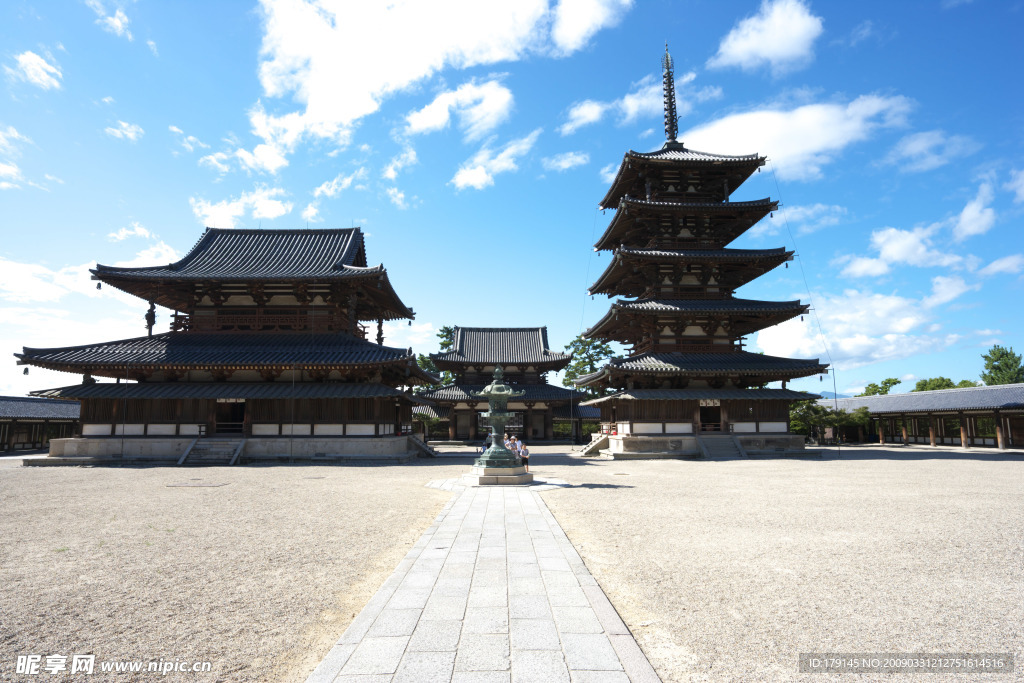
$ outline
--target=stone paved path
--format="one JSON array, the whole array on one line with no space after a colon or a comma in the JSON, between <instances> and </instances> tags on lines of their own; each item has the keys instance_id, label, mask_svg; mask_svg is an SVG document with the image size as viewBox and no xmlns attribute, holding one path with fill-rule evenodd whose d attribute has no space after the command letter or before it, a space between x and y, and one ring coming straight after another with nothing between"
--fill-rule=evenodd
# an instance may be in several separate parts
<instances>
[{"instance_id":1,"label":"stone paved path","mask_svg":"<svg viewBox=\"0 0 1024 683\"><path fill-rule=\"evenodd\" d=\"M660 680L621 619L536 491L537 487L479 487L464 489L441 480L430 485L452 489L456 494L308 679L307 683L334 681L369 682L538 683L636 683Z\"/></svg>"}]
</instances>

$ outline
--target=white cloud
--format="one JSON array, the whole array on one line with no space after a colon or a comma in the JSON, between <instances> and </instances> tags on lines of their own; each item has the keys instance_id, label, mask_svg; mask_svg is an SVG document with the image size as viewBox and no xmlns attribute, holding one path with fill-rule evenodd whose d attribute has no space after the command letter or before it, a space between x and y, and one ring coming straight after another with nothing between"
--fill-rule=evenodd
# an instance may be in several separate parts
<instances>
[{"instance_id":1,"label":"white cloud","mask_svg":"<svg viewBox=\"0 0 1024 683\"><path fill-rule=\"evenodd\" d=\"M0 161L0 177L9 180L7 181L18 180L22 178L21 172L18 166L12 162L4 162Z\"/></svg>"},{"instance_id":2,"label":"white cloud","mask_svg":"<svg viewBox=\"0 0 1024 683\"><path fill-rule=\"evenodd\" d=\"M567 152L542 159L542 165L546 170L562 172L589 163L590 159L589 154L582 152Z\"/></svg>"},{"instance_id":3,"label":"white cloud","mask_svg":"<svg viewBox=\"0 0 1024 683\"><path fill-rule=\"evenodd\" d=\"M800 68L810 63L814 57L814 43L824 30L822 18L813 15L805 3L800 0L763 0L758 14L741 20L721 41L717 54L707 61L708 68L739 67L744 70L754 70L768 65L775 76Z\"/></svg>"},{"instance_id":4,"label":"white cloud","mask_svg":"<svg viewBox=\"0 0 1024 683\"><path fill-rule=\"evenodd\" d=\"M153 55L158 57L159 55L158 49L156 43L152 40L147 40L147 45Z\"/></svg>"},{"instance_id":5,"label":"white cloud","mask_svg":"<svg viewBox=\"0 0 1024 683\"><path fill-rule=\"evenodd\" d=\"M13 155L17 153L18 149L18 143L27 143L31 142L29 138L21 134L12 126L7 126L6 129L0 127L0 154L9 155Z\"/></svg>"},{"instance_id":6,"label":"white cloud","mask_svg":"<svg viewBox=\"0 0 1024 683\"><path fill-rule=\"evenodd\" d=\"M954 239L958 242L963 241L969 237L986 233L994 224L996 219L995 210L988 206L994 199L994 191L991 182L987 181L981 183L977 194L973 200L969 201L959 216L953 230Z\"/></svg>"},{"instance_id":7,"label":"white cloud","mask_svg":"<svg viewBox=\"0 0 1024 683\"><path fill-rule=\"evenodd\" d=\"M968 291L978 290L981 285L968 285L962 278L954 276L937 276L932 279L932 293L921 301L925 307L932 308L947 303L957 298Z\"/></svg>"},{"instance_id":8,"label":"white cloud","mask_svg":"<svg viewBox=\"0 0 1024 683\"><path fill-rule=\"evenodd\" d=\"M525 137L513 140L505 145L497 154L485 144L471 159L466 161L456 173L451 182L460 190L469 187L480 189L492 185L494 181L493 176L497 174L517 170L516 160L530 151L542 131L538 128Z\"/></svg>"},{"instance_id":9,"label":"white cloud","mask_svg":"<svg viewBox=\"0 0 1024 683\"><path fill-rule=\"evenodd\" d=\"M341 147L349 143L353 126L363 118L378 111L382 101L421 82L446 68L463 69L519 59L529 54L562 55L576 49L571 46L618 20L619 12L590 16L584 25L568 27L554 38L551 30L559 15L569 18L575 15L576 2L552 10L546 0L500 3L481 3L453 0L426 3L415 0L398 0L386 3L331 4L299 0L261 0L264 32L258 76L266 98L291 98L296 106L291 112L267 114L260 102L250 112L253 134L262 140L252 152L253 170L273 172L287 164L287 157L303 139L323 139ZM338 69L338 65L359 65L355 68Z\"/></svg>"},{"instance_id":10,"label":"white cloud","mask_svg":"<svg viewBox=\"0 0 1024 683\"><path fill-rule=\"evenodd\" d=\"M856 45L875 34L873 22L869 20L864 20L852 29L848 42L851 47Z\"/></svg>"},{"instance_id":11,"label":"white cloud","mask_svg":"<svg viewBox=\"0 0 1024 683\"><path fill-rule=\"evenodd\" d=\"M273 219L289 213L293 207L292 203L277 199L287 193L281 188L258 187L251 192L244 192L236 199L223 200L216 203L190 197L189 201L194 214L208 227L227 228L236 228L236 221L246 215L248 210L254 219Z\"/></svg>"},{"instance_id":12,"label":"white cloud","mask_svg":"<svg viewBox=\"0 0 1024 683\"><path fill-rule=\"evenodd\" d=\"M399 171L406 167L417 163L417 155L414 148L407 146L402 153L393 158L382 173L382 177L389 180L396 180Z\"/></svg>"},{"instance_id":13,"label":"white cloud","mask_svg":"<svg viewBox=\"0 0 1024 683\"><path fill-rule=\"evenodd\" d=\"M1024 170L1015 170L1011 171L1011 178L1003 187L1007 190L1013 192L1015 196L1013 201L1016 203L1024 202Z\"/></svg>"},{"instance_id":14,"label":"white cloud","mask_svg":"<svg viewBox=\"0 0 1024 683\"><path fill-rule=\"evenodd\" d=\"M980 276L989 276L1002 273L1017 273L1024 270L1024 255L1020 254L1013 254L996 259L979 271Z\"/></svg>"},{"instance_id":15,"label":"white cloud","mask_svg":"<svg viewBox=\"0 0 1024 683\"><path fill-rule=\"evenodd\" d=\"M44 178L49 181L58 183L59 184L64 184L64 180L58 177L54 176L50 174L44 174Z\"/></svg>"},{"instance_id":16,"label":"white cloud","mask_svg":"<svg viewBox=\"0 0 1024 683\"><path fill-rule=\"evenodd\" d=\"M391 203L398 207L400 209L404 209L408 208L408 204L405 198L405 193L394 187L390 187L386 189L386 193Z\"/></svg>"},{"instance_id":17,"label":"white cloud","mask_svg":"<svg viewBox=\"0 0 1024 683\"><path fill-rule=\"evenodd\" d=\"M407 348L428 345L436 341L437 330L432 323L428 322L419 323L414 321L411 325L405 321L385 321L383 326L384 338L384 345L396 348ZM429 348L424 350L420 348L418 352L430 352Z\"/></svg>"},{"instance_id":18,"label":"white cloud","mask_svg":"<svg viewBox=\"0 0 1024 683\"><path fill-rule=\"evenodd\" d=\"M116 232L109 233L107 238L113 241L122 241L130 237L141 237L150 239L155 237L149 230L136 221L133 221L129 227L122 227Z\"/></svg>"},{"instance_id":19,"label":"white cloud","mask_svg":"<svg viewBox=\"0 0 1024 683\"><path fill-rule=\"evenodd\" d=\"M453 114L458 118L460 129L464 131L466 141L478 140L509 118L514 99L510 90L495 79L481 84L470 81L463 84L455 90L439 93L432 102L421 109L410 113L406 118L406 134L421 134L442 130L448 126Z\"/></svg>"},{"instance_id":20,"label":"white cloud","mask_svg":"<svg viewBox=\"0 0 1024 683\"><path fill-rule=\"evenodd\" d=\"M784 207L774 212L773 216L760 222L747 233L754 237L778 234L780 230L788 222L789 228L801 235L813 233L823 228L839 224L842 219L847 215L847 208L840 206L817 203L812 205Z\"/></svg>"},{"instance_id":21,"label":"white cloud","mask_svg":"<svg viewBox=\"0 0 1024 683\"><path fill-rule=\"evenodd\" d=\"M560 0L555 10L554 23L552 29L552 39L562 53L569 54L585 46L590 39L601 29L616 25L625 11L631 7L633 0Z\"/></svg>"},{"instance_id":22,"label":"white cloud","mask_svg":"<svg viewBox=\"0 0 1024 683\"><path fill-rule=\"evenodd\" d=\"M207 155L200 158L198 163L203 166L207 166L217 171L222 174L226 173L231 169L228 163L232 157L229 153L223 152L218 152Z\"/></svg>"},{"instance_id":23,"label":"white cloud","mask_svg":"<svg viewBox=\"0 0 1024 683\"><path fill-rule=\"evenodd\" d=\"M829 351L837 369L851 369L871 363L904 358L943 349L956 342L959 337L928 328L934 313L922 305L925 299L919 300L892 294L881 294L865 290L849 289L840 294L815 294L813 302L828 342ZM804 358L824 358L825 354L813 316L804 316L804 321L796 318L759 332L756 341L759 348L769 355Z\"/></svg>"},{"instance_id":24,"label":"white cloud","mask_svg":"<svg viewBox=\"0 0 1024 683\"><path fill-rule=\"evenodd\" d=\"M363 167L361 167L347 176L340 174L330 181L325 182L319 186L314 191L314 197L319 198L325 196L329 198L334 198L338 196L340 192L349 188L355 181L367 178L367 170Z\"/></svg>"},{"instance_id":25,"label":"white cloud","mask_svg":"<svg viewBox=\"0 0 1024 683\"><path fill-rule=\"evenodd\" d=\"M61 88L62 71L58 65L52 64L46 59L31 51L27 51L15 56L16 66L12 67L4 65L4 69L10 79L23 81L41 88L45 90Z\"/></svg>"},{"instance_id":26,"label":"white cloud","mask_svg":"<svg viewBox=\"0 0 1024 683\"><path fill-rule=\"evenodd\" d=\"M120 37L125 37L130 41L134 40L131 32L128 28L130 21L121 8L117 8L113 15L108 14L103 4L100 0L86 0L86 5L90 7L98 17L96 23L102 27L105 31L112 33Z\"/></svg>"},{"instance_id":27,"label":"white cloud","mask_svg":"<svg viewBox=\"0 0 1024 683\"><path fill-rule=\"evenodd\" d=\"M608 102L602 102L589 99L576 103L570 107L566 122L558 128L561 135L570 135L580 128L601 121L609 112L617 115L619 125L630 124L643 117L658 116L663 115L663 87L661 81L653 76L649 75L631 85L631 91L619 99ZM688 87L696 77L696 73L691 71L675 78L677 93L677 116L682 117L692 112L694 101L704 101L721 97L722 91L717 87L706 87L698 91Z\"/></svg>"},{"instance_id":28,"label":"white cloud","mask_svg":"<svg viewBox=\"0 0 1024 683\"><path fill-rule=\"evenodd\" d=\"M870 241L872 248L878 252L878 257L850 256L841 257L838 261L847 264L841 274L850 277L875 277L889 273L891 265L898 264L922 267L948 267L961 265L965 258L957 254L943 253L933 247L933 239L946 224L936 223L931 225L907 230L888 227L872 232Z\"/></svg>"},{"instance_id":29,"label":"white cloud","mask_svg":"<svg viewBox=\"0 0 1024 683\"><path fill-rule=\"evenodd\" d=\"M621 164L619 163L611 163L601 168L600 175L602 182L609 184L614 181Z\"/></svg>"},{"instance_id":30,"label":"white cloud","mask_svg":"<svg viewBox=\"0 0 1024 683\"><path fill-rule=\"evenodd\" d=\"M907 172L919 172L931 170L942 166L954 159L970 155L978 149L979 145L969 137L956 135L948 136L943 130L932 130L905 136L887 156L885 162L900 166L901 170Z\"/></svg>"},{"instance_id":31,"label":"white cloud","mask_svg":"<svg viewBox=\"0 0 1024 683\"><path fill-rule=\"evenodd\" d=\"M143 136L144 131L138 124L132 124L119 120L116 127L109 127L105 128L105 132L110 136L121 139L127 139L134 142Z\"/></svg>"},{"instance_id":32,"label":"white cloud","mask_svg":"<svg viewBox=\"0 0 1024 683\"><path fill-rule=\"evenodd\" d=\"M208 149L209 145L203 142L194 136L185 134L181 129L173 125L169 125L169 131L177 135L179 144L188 152L192 152L199 148Z\"/></svg>"},{"instance_id":33,"label":"white cloud","mask_svg":"<svg viewBox=\"0 0 1024 683\"><path fill-rule=\"evenodd\" d=\"M308 222L320 222L323 220L320 215L317 202L310 202L301 213L301 217Z\"/></svg>"},{"instance_id":34,"label":"white cloud","mask_svg":"<svg viewBox=\"0 0 1024 683\"><path fill-rule=\"evenodd\" d=\"M101 102L108 105L112 104L116 101L115 100L112 96L108 96L101 98Z\"/></svg>"},{"instance_id":35,"label":"white cloud","mask_svg":"<svg viewBox=\"0 0 1024 683\"><path fill-rule=\"evenodd\" d=\"M690 148L707 149L726 154L768 153L780 176L793 180L813 180L823 177L822 167L833 161L836 155L849 145L866 140L879 128L902 125L911 101L899 96L863 95L848 104L830 103L807 104L790 110L771 108L733 114L689 130L680 137Z\"/></svg>"}]
</instances>

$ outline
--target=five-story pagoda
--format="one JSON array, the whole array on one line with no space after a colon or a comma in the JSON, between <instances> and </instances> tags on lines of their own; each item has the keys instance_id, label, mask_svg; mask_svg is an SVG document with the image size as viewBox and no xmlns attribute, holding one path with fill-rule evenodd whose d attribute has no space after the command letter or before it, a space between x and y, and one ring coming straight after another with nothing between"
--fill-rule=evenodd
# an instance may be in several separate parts
<instances>
[{"instance_id":1,"label":"five-story pagoda","mask_svg":"<svg viewBox=\"0 0 1024 683\"><path fill-rule=\"evenodd\" d=\"M745 336L805 313L809 306L798 301L774 302L736 298L735 290L791 259L794 253L783 249L735 249L726 247L779 205L770 199L732 202L729 196L767 160L760 155L730 156L693 151L678 141L672 62L667 50L663 62L666 144L650 154L628 151L600 208L617 210L594 250L612 252L612 262L592 286L589 293L630 297L614 301L608 313L583 334L588 337L632 346L629 356L615 359L596 373L578 379L576 384L614 392L587 403L600 407L611 455L740 455L752 451L800 450L804 439L788 433L789 403L816 396L784 388L790 379L827 372L827 366L816 359L788 359L743 351ZM766 389L765 384L782 380L783 389Z\"/></svg>"}]
</instances>

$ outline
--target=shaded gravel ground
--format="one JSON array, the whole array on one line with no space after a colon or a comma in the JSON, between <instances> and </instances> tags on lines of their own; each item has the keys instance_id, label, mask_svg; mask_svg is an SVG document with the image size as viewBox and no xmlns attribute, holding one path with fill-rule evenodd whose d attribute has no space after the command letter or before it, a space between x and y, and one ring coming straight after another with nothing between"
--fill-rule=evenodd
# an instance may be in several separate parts
<instances>
[{"instance_id":1,"label":"shaded gravel ground","mask_svg":"<svg viewBox=\"0 0 1024 683\"><path fill-rule=\"evenodd\" d=\"M823 460L698 462L690 461L597 461L549 456L535 447L532 470L540 476L557 476L579 486L540 494L665 681L828 680L830 676L797 674L798 652L1014 652L1017 660L1015 676L975 675L959 677L970 681L1024 679L1024 455L999 456L991 450L968 454L920 449L844 449L841 458L827 449ZM845 675L834 680L893 680L881 675Z\"/></svg>"},{"instance_id":2,"label":"shaded gravel ground","mask_svg":"<svg viewBox=\"0 0 1024 683\"><path fill-rule=\"evenodd\" d=\"M450 498L450 493L424 487L427 480L457 476L466 470L466 462L442 460L434 464L362 467L328 466L107 469L101 468L22 468L19 460L0 460L0 680L14 679L16 654L96 654L97 659L212 661L212 674L167 676L168 680L303 681ZM175 483L228 485L217 487L167 487ZM129 680L122 676L93 675L90 680ZM25 680L59 680L46 674Z\"/></svg>"}]
</instances>

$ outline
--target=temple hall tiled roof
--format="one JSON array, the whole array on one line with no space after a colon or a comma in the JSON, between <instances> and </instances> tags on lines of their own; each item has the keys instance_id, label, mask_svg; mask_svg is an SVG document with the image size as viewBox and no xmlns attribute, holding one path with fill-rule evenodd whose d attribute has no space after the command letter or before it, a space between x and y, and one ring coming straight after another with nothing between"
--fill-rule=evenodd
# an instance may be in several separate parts
<instances>
[{"instance_id":1,"label":"temple hall tiled roof","mask_svg":"<svg viewBox=\"0 0 1024 683\"><path fill-rule=\"evenodd\" d=\"M15 355L21 363L71 372L87 372L110 368L171 368L186 369L236 367L277 367L324 368L352 366L407 365L412 375L429 382L437 379L418 368L411 350L382 346L342 333L248 332L217 333L178 332L130 339L71 347L40 349L26 347L23 353Z\"/></svg>"},{"instance_id":2,"label":"temple hall tiled roof","mask_svg":"<svg viewBox=\"0 0 1024 683\"><path fill-rule=\"evenodd\" d=\"M752 400L809 400L821 397L819 395L785 389L693 388L685 389L638 389L623 391L587 401L584 405L592 406L615 400L701 400L705 399Z\"/></svg>"},{"instance_id":3,"label":"temple hall tiled roof","mask_svg":"<svg viewBox=\"0 0 1024 683\"><path fill-rule=\"evenodd\" d=\"M1004 385L985 386L860 397L833 399L824 399L818 403L831 408L836 407L851 412L861 407L867 407L872 414L946 412L1005 409L1010 410L1024 410L1024 384L1008 384Z\"/></svg>"},{"instance_id":4,"label":"temple hall tiled roof","mask_svg":"<svg viewBox=\"0 0 1024 683\"><path fill-rule=\"evenodd\" d=\"M439 368L445 365L511 365L519 366L560 364L559 367L566 365L571 359L571 355L551 351L548 347L547 327L513 328L467 328L455 326L452 351L430 355Z\"/></svg>"},{"instance_id":5,"label":"temple hall tiled roof","mask_svg":"<svg viewBox=\"0 0 1024 683\"><path fill-rule=\"evenodd\" d=\"M788 251L784 248L768 249L732 249L728 248L719 250L703 249L671 250L621 248L616 250L614 254L641 260L705 261L726 260L734 261L771 260L792 256L793 252Z\"/></svg>"},{"instance_id":6,"label":"temple hall tiled roof","mask_svg":"<svg viewBox=\"0 0 1024 683\"><path fill-rule=\"evenodd\" d=\"M703 152L686 148L683 143L675 142L666 142L661 149L650 152L638 152L631 150L627 153L627 157L646 159L715 163L719 164L733 162L748 164L752 162L760 164L766 159L758 154L740 155L728 155Z\"/></svg>"},{"instance_id":7,"label":"temple hall tiled roof","mask_svg":"<svg viewBox=\"0 0 1024 683\"><path fill-rule=\"evenodd\" d=\"M58 398L93 399L279 399L297 398L308 399L363 398L402 398L415 402L422 402L419 398L388 386L376 383L312 382L299 383L283 382L152 382L142 383L126 382L120 383L98 382L37 391L37 395ZM78 403L72 403L76 408L76 416Z\"/></svg>"},{"instance_id":8,"label":"temple hall tiled roof","mask_svg":"<svg viewBox=\"0 0 1024 683\"><path fill-rule=\"evenodd\" d=\"M789 374L793 377L804 376L823 372L827 366L816 359L792 359L745 352L727 352L723 353L648 353L630 357L612 359L605 367L594 373L579 378L574 382L579 386L584 386L611 374L628 374L642 376L753 376Z\"/></svg>"},{"instance_id":9,"label":"temple hall tiled roof","mask_svg":"<svg viewBox=\"0 0 1024 683\"><path fill-rule=\"evenodd\" d=\"M514 392L525 391L525 396L510 399L514 401L561 401L578 400L582 398L582 394L573 390L546 384L515 384L509 385ZM450 385L423 392L418 396L437 402L469 402L486 403L486 400L474 395L484 390L485 385Z\"/></svg>"},{"instance_id":10,"label":"temple hall tiled roof","mask_svg":"<svg viewBox=\"0 0 1024 683\"><path fill-rule=\"evenodd\" d=\"M101 279L133 279L185 281L194 280L211 280L222 281L260 279L339 279L370 276L385 272L382 265L367 268L362 234L359 228L344 229L280 230L224 229L207 228L204 234L186 256L177 262L163 266L124 268L99 265L91 272Z\"/></svg>"},{"instance_id":11,"label":"temple hall tiled roof","mask_svg":"<svg viewBox=\"0 0 1024 683\"><path fill-rule=\"evenodd\" d=\"M77 401L56 400L48 398L9 397L0 397L0 419L25 420L39 420L74 421L79 419L80 405Z\"/></svg>"},{"instance_id":12,"label":"temple hall tiled roof","mask_svg":"<svg viewBox=\"0 0 1024 683\"><path fill-rule=\"evenodd\" d=\"M769 313L799 311L806 311L809 306L798 301L779 302L739 299L660 300L647 299L632 301L618 300L612 304L612 309L670 314L695 312L702 313Z\"/></svg>"}]
</instances>

